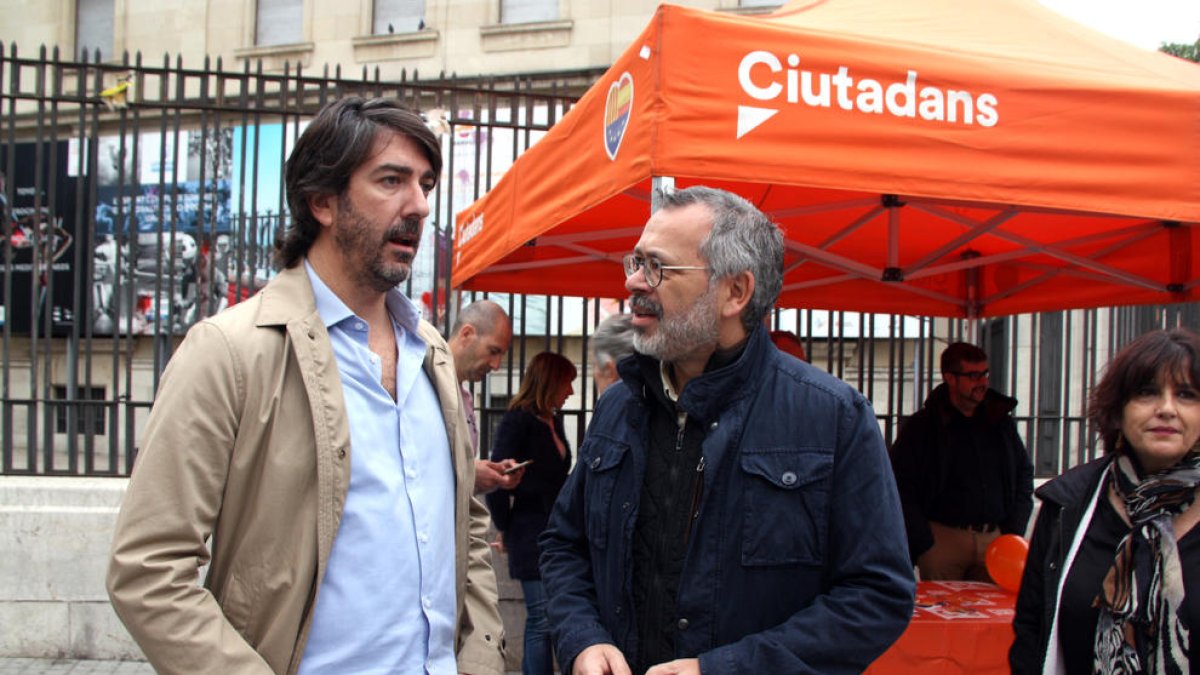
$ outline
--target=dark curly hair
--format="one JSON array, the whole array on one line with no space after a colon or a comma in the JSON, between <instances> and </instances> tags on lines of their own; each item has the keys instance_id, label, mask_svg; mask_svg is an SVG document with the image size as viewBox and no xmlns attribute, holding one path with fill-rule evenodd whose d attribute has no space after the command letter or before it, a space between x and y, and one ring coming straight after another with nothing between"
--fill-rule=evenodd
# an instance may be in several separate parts
<instances>
[{"instance_id":1,"label":"dark curly hair","mask_svg":"<svg viewBox=\"0 0 1200 675\"><path fill-rule=\"evenodd\" d=\"M1116 450L1122 431L1122 425L1125 405L1141 387L1157 382L1164 375L1177 386L1200 387L1200 336L1188 329L1177 328L1170 330L1156 330L1142 335L1127 345L1109 362L1100 381L1092 390L1089 397L1088 416L1093 432L1100 435L1103 451L1107 454Z\"/></svg>"},{"instance_id":2,"label":"dark curly hair","mask_svg":"<svg viewBox=\"0 0 1200 675\"><path fill-rule=\"evenodd\" d=\"M342 195L348 186L351 175L369 156L372 147L381 129L389 129L409 137L422 149L436 176L440 176L442 161L439 141L418 114L393 99L382 98L366 99L354 96L332 102L323 107L298 140L285 165L285 182L288 207L291 213L291 224L276 235L274 256L275 263L280 269L294 266L307 253L320 231L320 224L311 213L308 204L309 197L322 194Z\"/></svg>"}]
</instances>

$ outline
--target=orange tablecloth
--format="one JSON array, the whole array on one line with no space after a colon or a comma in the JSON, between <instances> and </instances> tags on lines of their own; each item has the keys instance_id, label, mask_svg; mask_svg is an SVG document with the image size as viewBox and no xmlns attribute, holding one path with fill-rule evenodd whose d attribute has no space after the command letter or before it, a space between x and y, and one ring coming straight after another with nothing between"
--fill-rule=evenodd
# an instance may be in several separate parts
<instances>
[{"instance_id":1,"label":"orange tablecloth","mask_svg":"<svg viewBox=\"0 0 1200 675\"><path fill-rule=\"evenodd\" d=\"M918 582L916 604L912 621L899 640L865 671L870 675L887 675L895 673L918 673L926 675L1009 673L1007 654L1014 638L1012 624L1016 595L992 584L979 582L931 582Z\"/></svg>"}]
</instances>

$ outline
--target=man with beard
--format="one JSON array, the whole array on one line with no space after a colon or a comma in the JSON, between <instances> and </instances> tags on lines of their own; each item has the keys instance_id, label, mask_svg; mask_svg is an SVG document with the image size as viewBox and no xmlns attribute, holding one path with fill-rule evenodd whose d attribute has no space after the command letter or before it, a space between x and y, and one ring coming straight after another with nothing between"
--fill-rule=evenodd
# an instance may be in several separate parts
<instances>
[{"instance_id":1,"label":"man with beard","mask_svg":"<svg viewBox=\"0 0 1200 675\"><path fill-rule=\"evenodd\" d=\"M662 207L650 218L633 253L624 259L637 354L619 362L620 380L600 399L577 461L541 539L541 569L559 664L576 675L642 673L859 673L900 635L912 614L914 582L904 551L898 500L875 416L868 402L846 384L775 349L762 322L782 288L783 233L749 202L728 192L698 186L662 195Z\"/></svg>"},{"instance_id":2,"label":"man with beard","mask_svg":"<svg viewBox=\"0 0 1200 675\"><path fill-rule=\"evenodd\" d=\"M892 448L892 461L903 508L911 560L925 580L991 580L986 568L986 548L1001 534L1023 535L1032 510L1032 464L1011 415L1018 401L989 388L987 354L977 346L957 341L942 351L940 365L944 382L932 391L922 408L902 426Z\"/></svg>"},{"instance_id":3,"label":"man with beard","mask_svg":"<svg viewBox=\"0 0 1200 675\"><path fill-rule=\"evenodd\" d=\"M391 100L351 98L328 104L308 126L286 163L285 178L292 223L276 240L277 276L255 297L193 327L164 372L116 527L107 585L115 609L158 673L503 673L502 630L486 535L487 511L472 496L474 463L451 356L444 340L396 286L408 278L441 165L439 143L417 115ZM210 566L202 588L195 584L199 568Z\"/></svg>"}]
</instances>

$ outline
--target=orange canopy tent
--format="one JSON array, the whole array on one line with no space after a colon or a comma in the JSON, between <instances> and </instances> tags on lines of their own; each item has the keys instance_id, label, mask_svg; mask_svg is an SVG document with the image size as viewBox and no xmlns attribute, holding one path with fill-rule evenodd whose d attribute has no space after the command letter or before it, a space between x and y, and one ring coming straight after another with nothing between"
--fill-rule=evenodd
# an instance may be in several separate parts
<instances>
[{"instance_id":1,"label":"orange canopy tent","mask_svg":"<svg viewBox=\"0 0 1200 675\"><path fill-rule=\"evenodd\" d=\"M751 200L780 224L788 246L781 306L980 318L1069 307L1200 301L1200 65L1130 46L1067 20L1032 0L965 2L958 0L795 0L769 16L749 17L662 5L640 37L566 116L516 162L490 192L457 216L453 284L464 289L594 297L625 297L620 257L632 248L650 211L653 187L704 184L729 189Z\"/></svg>"}]
</instances>

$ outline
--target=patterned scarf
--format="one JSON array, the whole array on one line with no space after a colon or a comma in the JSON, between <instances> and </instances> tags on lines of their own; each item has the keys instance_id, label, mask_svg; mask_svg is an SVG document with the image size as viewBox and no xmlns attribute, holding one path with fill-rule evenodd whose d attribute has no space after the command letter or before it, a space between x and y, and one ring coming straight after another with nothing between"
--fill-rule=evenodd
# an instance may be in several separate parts
<instances>
[{"instance_id":1,"label":"patterned scarf","mask_svg":"<svg viewBox=\"0 0 1200 675\"><path fill-rule=\"evenodd\" d=\"M1118 544L1113 564L1094 603L1100 610L1094 649L1094 672L1103 675L1121 675L1139 673L1182 675L1189 672L1189 628L1178 619L1185 591L1173 520L1192 504L1200 478L1200 453L1193 450L1171 469L1139 479L1129 455L1124 453L1109 465L1108 476L1125 505L1133 528Z\"/></svg>"}]
</instances>

